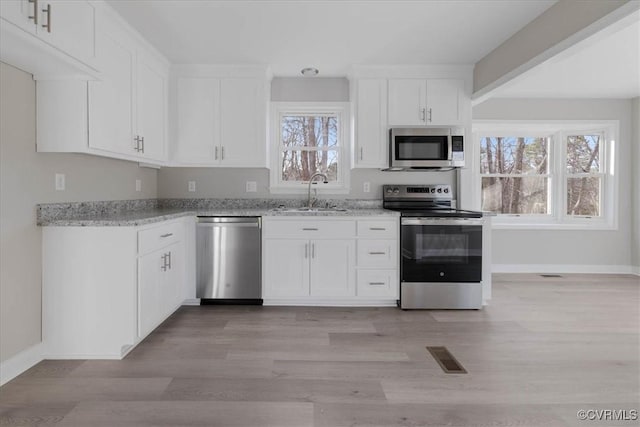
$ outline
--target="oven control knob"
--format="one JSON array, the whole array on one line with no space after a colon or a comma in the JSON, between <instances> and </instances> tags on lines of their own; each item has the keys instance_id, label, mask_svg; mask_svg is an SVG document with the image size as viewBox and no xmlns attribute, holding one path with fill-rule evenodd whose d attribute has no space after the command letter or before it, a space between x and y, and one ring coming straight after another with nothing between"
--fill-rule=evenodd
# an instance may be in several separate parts
<instances>
[{"instance_id":1,"label":"oven control knob","mask_svg":"<svg viewBox=\"0 0 640 427\"><path fill-rule=\"evenodd\" d=\"M444 272L440 272L439 274L441 277L445 276L445 273Z\"/></svg>"},{"instance_id":2,"label":"oven control knob","mask_svg":"<svg viewBox=\"0 0 640 427\"><path fill-rule=\"evenodd\" d=\"M448 188L444 188L444 193L448 193L449 191L449 189Z\"/></svg>"},{"instance_id":3,"label":"oven control knob","mask_svg":"<svg viewBox=\"0 0 640 427\"><path fill-rule=\"evenodd\" d=\"M387 188L386 191L387 194L389 194L393 193L393 189L391 188Z\"/></svg>"},{"instance_id":4,"label":"oven control knob","mask_svg":"<svg viewBox=\"0 0 640 427\"><path fill-rule=\"evenodd\" d=\"M435 188L431 188L430 191L431 193L435 193L436 189Z\"/></svg>"},{"instance_id":5,"label":"oven control knob","mask_svg":"<svg viewBox=\"0 0 640 427\"><path fill-rule=\"evenodd\" d=\"M437 191L438 193L442 193L442 188L438 188Z\"/></svg>"},{"instance_id":6,"label":"oven control knob","mask_svg":"<svg viewBox=\"0 0 640 427\"><path fill-rule=\"evenodd\" d=\"M394 188L393 190L393 194L399 194L399 188Z\"/></svg>"}]
</instances>

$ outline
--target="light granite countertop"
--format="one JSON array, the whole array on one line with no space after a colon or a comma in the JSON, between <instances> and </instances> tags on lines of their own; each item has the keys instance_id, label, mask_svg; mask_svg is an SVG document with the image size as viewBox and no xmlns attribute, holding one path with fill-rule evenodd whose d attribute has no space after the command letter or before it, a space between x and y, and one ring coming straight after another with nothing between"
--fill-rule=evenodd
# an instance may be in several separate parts
<instances>
[{"instance_id":1,"label":"light granite countertop","mask_svg":"<svg viewBox=\"0 0 640 427\"><path fill-rule=\"evenodd\" d=\"M303 211L285 210L274 208L259 208L255 209L247 208L194 209L186 208L157 208L127 211L76 213L54 217L43 217L38 219L38 226L82 226L89 227L112 226L138 226L189 216L233 216L290 217L294 216L299 217L355 217L378 216L395 217L400 216L398 212L377 208L357 208L344 211L315 211L309 212Z\"/></svg>"}]
</instances>

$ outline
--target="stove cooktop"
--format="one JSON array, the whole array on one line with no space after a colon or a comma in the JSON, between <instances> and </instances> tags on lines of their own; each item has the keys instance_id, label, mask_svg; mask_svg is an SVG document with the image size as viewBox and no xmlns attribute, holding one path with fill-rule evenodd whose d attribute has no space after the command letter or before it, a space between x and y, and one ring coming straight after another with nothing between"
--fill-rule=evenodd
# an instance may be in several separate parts
<instances>
[{"instance_id":1,"label":"stove cooktop","mask_svg":"<svg viewBox=\"0 0 640 427\"><path fill-rule=\"evenodd\" d=\"M402 217L425 217L432 218L436 217L457 218L483 218L483 212L465 210L451 209L413 209L391 208L385 208L388 209L400 212Z\"/></svg>"},{"instance_id":2,"label":"stove cooktop","mask_svg":"<svg viewBox=\"0 0 640 427\"><path fill-rule=\"evenodd\" d=\"M447 184L442 185L383 185L383 208L400 212L403 217L427 217L432 218L436 217L451 218L482 218L482 212L459 209L454 208L455 202L453 199L451 186Z\"/></svg>"}]
</instances>

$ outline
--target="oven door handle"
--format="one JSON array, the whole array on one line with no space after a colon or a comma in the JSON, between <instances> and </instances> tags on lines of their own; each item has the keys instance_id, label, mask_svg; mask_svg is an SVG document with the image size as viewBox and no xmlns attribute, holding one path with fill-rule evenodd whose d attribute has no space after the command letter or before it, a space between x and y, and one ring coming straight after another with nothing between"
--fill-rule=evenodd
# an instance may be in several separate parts
<instances>
[{"instance_id":1,"label":"oven door handle","mask_svg":"<svg viewBox=\"0 0 640 427\"><path fill-rule=\"evenodd\" d=\"M427 225L434 226L445 225L468 226L483 226L483 219L463 219L441 218L433 217L435 218L427 218L417 217L415 218L401 218L401 225Z\"/></svg>"}]
</instances>

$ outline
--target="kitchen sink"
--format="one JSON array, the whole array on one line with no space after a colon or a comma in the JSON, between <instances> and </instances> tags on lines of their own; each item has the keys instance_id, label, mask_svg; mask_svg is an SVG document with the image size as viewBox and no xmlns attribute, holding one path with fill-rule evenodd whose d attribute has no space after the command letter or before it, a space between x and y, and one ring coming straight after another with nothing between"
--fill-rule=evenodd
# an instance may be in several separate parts
<instances>
[{"instance_id":1,"label":"kitchen sink","mask_svg":"<svg viewBox=\"0 0 640 427\"><path fill-rule=\"evenodd\" d=\"M314 208L303 207L299 208L275 208L271 211L288 212L311 212L309 213L318 212L347 212L348 210L344 208L331 207L323 208Z\"/></svg>"}]
</instances>

